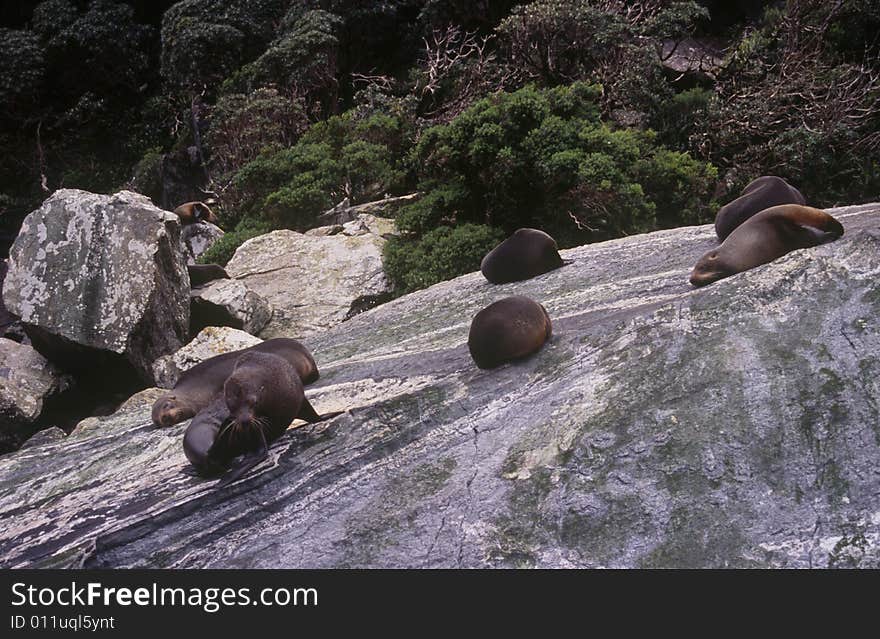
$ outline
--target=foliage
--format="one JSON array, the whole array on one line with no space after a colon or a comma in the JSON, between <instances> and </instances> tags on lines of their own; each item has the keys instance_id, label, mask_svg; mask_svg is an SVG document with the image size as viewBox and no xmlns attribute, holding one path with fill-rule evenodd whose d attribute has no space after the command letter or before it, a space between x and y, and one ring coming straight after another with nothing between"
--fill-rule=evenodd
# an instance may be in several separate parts
<instances>
[{"instance_id":1,"label":"foliage","mask_svg":"<svg viewBox=\"0 0 880 639\"><path fill-rule=\"evenodd\" d=\"M230 175L255 158L264 150L291 146L308 126L308 120L301 104L279 94L277 90L263 87L248 94L231 94L222 96L211 111L210 126L206 139L211 152L211 166L222 176Z\"/></svg>"},{"instance_id":2,"label":"foliage","mask_svg":"<svg viewBox=\"0 0 880 639\"><path fill-rule=\"evenodd\" d=\"M7 29L0 29L0 59L4 60L4 64L0 67L0 114L17 114L22 118L32 106L42 84L45 68L45 54L37 36L30 32Z\"/></svg>"},{"instance_id":3,"label":"foliage","mask_svg":"<svg viewBox=\"0 0 880 639\"><path fill-rule=\"evenodd\" d=\"M273 229L266 223L250 218L244 218L232 231L228 231L216 242L212 245L199 257L198 262L202 264L217 264L225 266L232 257L239 246L249 239L269 232Z\"/></svg>"},{"instance_id":4,"label":"foliage","mask_svg":"<svg viewBox=\"0 0 880 639\"><path fill-rule=\"evenodd\" d=\"M297 11L287 17L285 31L256 60L245 66L230 79L226 86L227 89L238 88L248 90L266 86L283 87L290 95L302 97L310 104L320 105L317 113L326 115L335 109L338 38L335 34L342 21L337 15L321 10L312 10L301 14Z\"/></svg>"},{"instance_id":5,"label":"foliage","mask_svg":"<svg viewBox=\"0 0 880 639\"><path fill-rule=\"evenodd\" d=\"M759 174L779 174L793 181L815 205L828 205L844 199L857 199L880 190L876 168L880 163L880 65L876 53L878 45L876 38L841 44L839 30L859 20L880 26L880 10L868 8L861 0L845 0L835 3L807 0L767 8L758 24L743 34L714 85L716 95L699 128L690 137L691 147L716 163L736 170L734 190Z\"/></svg>"},{"instance_id":6,"label":"foliage","mask_svg":"<svg viewBox=\"0 0 880 639\"><path fill-rule=\"evenodd\" d=\"M192 95L217 87L243 64L257 57L275 36L276 25L282 17L289 2L284 0L184 0L169 8L163 15L161 61L162 76L171 90L181 90Z\"/></svg>"},{"instance_id":7,"label":"foliage","mask_svg":"<svg viewBox=\"0 0 880 639\"><path fill-rule=\"evenodd\" d=\"M600 87L577 83L543 91L531 87L481 100L448 124L427 130L414 151L425 198L400 212L398 223L403 230L420 234L439 224L484 223L504 229L508 233L520 227L542 227L564 243L592 240L653 229L657 215L666 223L703 218L715 170L683 154L673 153L654 144L654 133L632 129L613 130L600 121Z\"/></svg>"},{"instance_id":8,"label":"foliage","mask_svg":"<svg viewBox=\"0 0 880 639\"><path fill-rule=\"evenodd\" d=\"M455 227L441 226L429 231L416 242L397 237L390 238L386 244L383 257L384 267L399 293L404 293L424 288L441 281L450 279L459 275L478 270L483 257L505 237L501 229L479 224L463 224Z\"/></svg>"},{"instance_id":9,"label":"foliage","mask_svg":"<svg viewBox=\"0 0 880 639\"><path fill-rule=\"evenodd\" d=\"M629 3L612 0L539 0L515 7L509 16L500 23L498 30L505 44L510 63L525 70L528 76L542 85L550 86L584 80L601 83L605 89L606 110L621 108L650 112L671 95L671 90L664 78L658 53L664 42L678 40L690 34L699 20L708 16L708 12L695 2L672 2L660 0L652 2Z\"/></svg>"},{"instance_id":10,"label":"foliage","mask_svg":"<svg viewBox=\"0 0 880 639\"><path fill-rule=\"evenodd\" d=\"M303 228L313 222L316 215L345 198L355 203L377 198L386 192L394 192L406 176L399 159L406 142L406 130L400 120L380 113L364 119L357 119L350 113L314 124L293 147L266 153L241 168L233 180L238 206L241 211L270 222L274 227Z\"/></svg>"}]
</instances>

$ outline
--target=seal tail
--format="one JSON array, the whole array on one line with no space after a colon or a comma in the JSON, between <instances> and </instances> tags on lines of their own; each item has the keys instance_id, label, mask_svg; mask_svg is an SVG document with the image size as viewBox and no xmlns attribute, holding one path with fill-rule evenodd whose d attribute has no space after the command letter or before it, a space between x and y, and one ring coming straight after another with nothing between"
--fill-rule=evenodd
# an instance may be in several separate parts
<instances>
[{"instance_id":1,"label":"seal tail","mask_svg":"<svg viewBox=\"0 0 880 639\"><path fill-rule=\"evenodd\" d=\"M327 420L342 414L345 411L337 411L320 415L316 412L307 399L304 400L299 412L296 417L304 420L310 423L315 423Z\"/></svg>"}]
</instances>

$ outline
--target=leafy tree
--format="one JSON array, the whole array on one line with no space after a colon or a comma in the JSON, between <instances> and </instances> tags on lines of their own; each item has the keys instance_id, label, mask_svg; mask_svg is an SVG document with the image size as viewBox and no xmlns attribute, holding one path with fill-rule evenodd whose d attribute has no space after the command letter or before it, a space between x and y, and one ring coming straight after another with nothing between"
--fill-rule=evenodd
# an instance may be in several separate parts
<instances>
[{"instance_id":1,"label":"leafy tree","mask_svg":"<svg viewBox=\"0 0 880 639\"><path fill-rule=\"evenodd\" d=\"M246 95L237 93L222 96L211 110L210 128L206 137L206 142L211 151L211 165L219 176L214 178L226 182L226 176L230 176L248 162L257 158L262 151L292 146L309 125L303 106L299 103L280 95L276 89L262 87Z\"/></svg>"},{"instance_id":2,"label":"leafy tree","mask_svg":"<svg viewBox=\"0 0 880 639\"><path fill-rule=\"evenodd\" d=\"M239 211L269 221L274 227L303 228L312 223L317 215L345 198L355 203L376 198L387 192L395 192L406 176L399 159L405 144L406 128L395 118L378 114L365 119L358 119L349 113L316 123L290 148L265 153L242 168L233 179Z\"/></svg>"},{"instance_id":3,"label":"leafy tree","mask_svg":"<svg viewBox=\"0 0 880 639\"><path fill-rule=\"evenodd\" d=\"M33 33L25 31L6 29L0 29L0 59L5 60L0 70L0 118L19 120L24 119L35 105L35 101L40 92L46 71L45 62L45 52L38 37Z\"/></svg>"},{"instance_id":4,"label":"leafy tree","mask_svg":"<svg viewBox=\"0 0 880 639\"><path fill-rule=\"evenodd\" d=\"M606 110L622 109L642 111L652 115L660 103L671 96L672 90L663 76L660 55L664 42L680 40L693 32L698 21L709 14L695 2L681 2L662 0L634 3L611 0L538 0L517 7L500 23L498 30L505 44L509 63L524 70L532 80L550 86L584 80L601 83L605 90Z\"/></svg>"},{"instance_id":5,"label":"leafy tree","mask_svg":"<svg viewBox=\"0 0 880 639\"><path fill-rule=\"evenodd\" d=\"M162 40L161 63L162 75L171 90L182 90L191 95L216 88L243 64L257 57L276 35L275 30L289 3L284 0L185 0L176 4L165 12L162 22Z\"/></svg>"},{"instance_id":6,"label":"leafy tree","mask_svg":"<svg viewBox=\"0 0 880 639\"><path fill-rule=\"evenodd\" d=\"M414 151L425 198L400 212L399 223L403 229L419 234L440 224L485 223L509 232L524 226L543 227L565 243L606 238L654 228L659 205L662 221L704 219L714 170L682 153L677 155L655 145L655 134L635 129L613 130L600 121L600 87L579 83L546 91L529 87L482 100L448 124L427 130ZM682 196L685 189L694 197Z\"/></svg>"},{"instance_id":7,"label":"leafy tree","mask_svg":"<svg viewBox=\"0 0 880 639\"><path fill-rule=\"evenodd\" d=\"M576 82L570 86L541 90L531 87L481 100L447 124L426 130L414 150L412 162L417 169L424 198L400 210L396 223L405 234L390 245L385 259L398 285L408 290L472 270L495 239L522 227L538 227L550 233L564 246L651 230L657 227L708 221L716 169L685 154L657 146L654 132L635 129L613 129L600 120L601 87Z\"/></svg>"},{"instance_id":8,"label":"leafy tree","mask_svg":"<svg viewBox=\"0 0 880 639\"><path fill-rule=\"evenodd\" d=\"M283 87L286 93L302 98L309 104L318 104L318 114L332 113L336 109L337 87L337 58L339 41L335 34L342 22L338 16L321 10L293 11L285 19L283 33L255 61L245 66L227 83L227 88L245 88L249 90L265 86Z\"/></svg>"}]
</instances>

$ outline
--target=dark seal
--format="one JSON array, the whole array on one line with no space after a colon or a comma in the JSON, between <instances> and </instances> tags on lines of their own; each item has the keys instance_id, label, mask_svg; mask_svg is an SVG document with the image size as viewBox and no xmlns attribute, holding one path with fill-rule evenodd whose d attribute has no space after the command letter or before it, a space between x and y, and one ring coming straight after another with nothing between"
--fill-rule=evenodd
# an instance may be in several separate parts
<instances>
[{"instance_id":1,"label":"dark seal","mask_svg":"<svg viewBox=\"0 0 880 639\"><path fill-rule=\"evenodd\" d=\"M197 287L218 279L229 279L229 276L222 266L215 264L192 264L187 266L191 288Z\"/></svg>"},{"instance_id":2,"label":"dark seal","mask_svg":"<svg viewBox=\"0 0 880 639\"><path fill-rule=\"evenodd\" d=\"M483 257L480 268L485 278L491 283L500 284L528 279L563 266L566 262L559 256L557 243L551 236L540 230L528 228L521 228Z\"/></svg>"},{"instance_id":3,"label":"dark seal","mask_svg":"<svg viewBox=\"0 0 880 639\"><path fill-rule=\"evenodd\" d=\"M506 362L525 357L539 350L552 334L551 320L543 306L524 296L512 296L495 302L478 312L471 323L468 340L468 346L472 357L479 368L484 369L494 368Z\"/></svg>"},{"instance_id":4,"label":"dark seal","mask_svg":"<svg viewBox=\"0 0 880 639\"><path fill-rule=\"evenodd\" d=\"M733 231L719 247L708 252L699 259L690 276L690 283L695 286L702 286L770 262L796 249L807 248L834 241L843 235L844 229L840 222L824 211L806 206L787 204L766 209L755 215Z\"/></svg>"},{"instance_id":5,"label":"dark seal","mask_svg":"<svg viewBox=\"0 0 880 639\"><path fill-rule=\"evenodd\" d=\"M209 222L213 224L217 224L218 220L212 210L203 202L194 201L182 204L173 210L179 218L182 225L193 224L200 222Z\"/></svg>"},{"instance_id":6,"label":"dark seal","mask_svg":"<svg viewBox=\"0 0 880 639\"><path fill-rule=\"evenodd\" d=\"M225 382L222 395L218 396L191 422L184 436L183 446L185 454L198 473L204 476L215 476L227 469L236 458L243 455L241 461L233 466L219 485L226 485L245 475L249 470L267 457L269 444L280 437L296 417L313 424L338 414L318 415L305 397L303 385L296 369L285 359L274 354L249 351L237 358L233 371Z\"/></svg>"},{"instance_id":7,"label":"dark seal","mask_svg":"<svg viewBox=\"0 0 880 639\"><path fill-rule=\"evenodd\" d=\"M233 371L237 360L246 352L270 353L281 357L292 365L297 372L303 384L308 384L318 380L319 374L316 363L306 347L296 340L285 338L269 339L250 348L219 355L206 360L185 371L170 392L156 400L152 409L152 419L155 425L165 427L182 422L194 416L205 408L223 388L224 384Z\"/></svg>"},{"instance_id":8,"label":"dark seal","mask_svg":"<svg viewBox=\"0 0 880 639\"><path fill-rule=\"evenodd\" d=\"M721 208L716 215L715 228L718 239L723 242L731 232L751 217L765 209L784 204L792 204L805 205L805 199L801 193L782 178L775 176L762 176L752 181L744 188L739 197Z\"/></svg>"}]
</instances>

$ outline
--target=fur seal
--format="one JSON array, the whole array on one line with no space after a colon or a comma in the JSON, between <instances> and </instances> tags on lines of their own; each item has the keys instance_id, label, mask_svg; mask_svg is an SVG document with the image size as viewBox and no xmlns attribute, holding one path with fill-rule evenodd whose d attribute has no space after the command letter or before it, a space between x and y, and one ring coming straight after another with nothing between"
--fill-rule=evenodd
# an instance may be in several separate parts
<instances>
[{"instance_id":1,"label":"fur seal","mask_svg":"<svg viewBox=\"0 0 880 639\"><path fill-rule=\"evenodd\" d=\"M182 204L173 211L179 218L182 225L192 224L204 221L217 225L218 219L209 207L203 202L194 201Z\"/></svg>"},{"instance_id":2,"label":"fur seal","mask_svg":"<svg viewBox=\"0 0 880 639\"><path fill-rule=\"evenodd\" d=\"M197 287L218 279L229 279L229 276L222 266L215 264L189 264L187 268L190 280L190 284L191 288Z\"/></svg>"},{"instance_id":3,"label":"fur seal","mask_svg":"<svg viewBox=\"0 0 880 639\"><path fill-rule=\"evenodd\" d=\"M481 272L490 283L499 284L528 279L563 266L566 262L559 256L557 243L551 236L540 230L528 228L521 228L489 252L481 262Z\"/></svg>"},{"instance_id":4,"label":"fur seal","mask_svg":"<svg viewBox=\"0 0 880 639\"><path fill-rule=\"evenodd\" d=\"M724 278L770 262L796 249L807 248L834 241L845 233L840 222L822 210L800 205L787 204L763 210L735 229L719 247L708 252L699 259L690 276L690 283L695 286L703 286Z\"/></svg>"},{"instance_id":5,"label":"fur seal","mask_svg":"<svg viewBox=\"0 0 880 639\"><path fill-rule=\"evenodd\" d=\"M716 235L722 243L732 231L752 216L765 209L780 205L787 204L805 205L806 201L802 194L794 187L778 176L761 176L752 181L744 188L739 197L720 208L716 216L715 225Z\"/></svg>"},{"instance_id":6,"label":"fur seal","mask_svg":"<svg viewBox=\"0 0 880 639\"><path fill-rule=\"evenodd\" d=\"M494 368L506 362L527 356L537 351L551 337L552 331L551 321L544 307L529 298L521 296L512 296L497 301L478 312L472 320L468 340L468 346L472 357L479 368L484 369Z\"/></svg>"},{"instance_id":7,"label":"fur seal","mask_svg":"<svg viewBox=\"0 0 880 639\"><path fill-rule=\"evenodd\" d=\"M221 481L218 487L233 482L268 456L268 445L280 436L295 418L315 423L339 414L318 415L305 397L303 385L296 369L287 360L274 354L250 350L238 356L232 372L224 384L222 394L217 396L191 423L184 436L184 452L199 474L210 476L224 471L237 456L244 455L242 459Z\"/></svg>"},{"instance_id":8,"label":"fur seal","mask_svg":"<svg viewBox=\"0 0 880 639\"><path fill-rule=\"evenodd\" d=\"M206 407L223 388L224 384L233 371L237 360L245 353L252 352L274 354L281 357L292 365L297 372L303 384L308 384L318 380L319 374L315 361L307 349L298 341L287 338L276 338L265 341L250 348L223 354L210 358L194 366L183 373L169 393L157 399L152 408L152 420L155 425L165 427L179 423L196 415Z\"/></svg>"}]
</instances>

